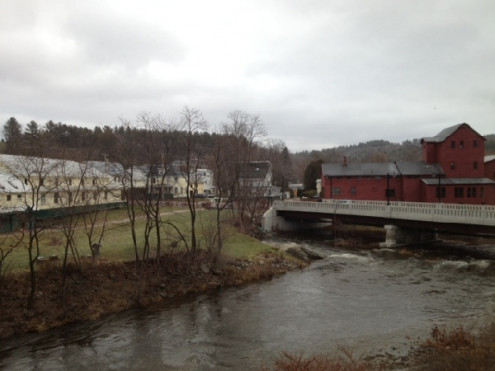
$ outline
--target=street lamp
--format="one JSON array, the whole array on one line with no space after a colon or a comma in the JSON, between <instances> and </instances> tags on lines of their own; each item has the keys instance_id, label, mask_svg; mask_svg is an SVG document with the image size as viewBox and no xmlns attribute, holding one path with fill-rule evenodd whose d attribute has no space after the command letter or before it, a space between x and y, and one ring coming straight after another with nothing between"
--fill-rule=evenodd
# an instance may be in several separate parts
<instances>
[{"instance_id":1,"label":"street lamp","mask_svg":"<svg viewBox=\"0 0 495 371\"><path fill-rule=\"evenodd\" d=\"M386 175L386 189L387 205L390 205L390 187L389 189L390 183L390 175L388 172Z\"/></svg>"},{"instance_id":2,"label":"street lamp","mask_svg":"<svg viewBox=\"0 0 495 371\"><path fill-rule=\"evenodd\" d=\"M441 203L442 194L441 185L441 177L439 173L438 176L438 202Z\"/></svg>"}]
</instances>

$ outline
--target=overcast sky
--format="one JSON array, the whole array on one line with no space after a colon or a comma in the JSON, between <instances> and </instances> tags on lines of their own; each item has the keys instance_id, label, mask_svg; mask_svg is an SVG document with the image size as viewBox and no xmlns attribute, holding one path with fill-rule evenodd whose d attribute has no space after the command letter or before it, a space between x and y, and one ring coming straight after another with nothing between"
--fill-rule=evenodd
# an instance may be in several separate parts
<instances>
[{"instance_id":1,"label":"overcast sky","mask_svg":"<svg viewBox=\"0 0 495 371\"><path fill-rule=\"evenodd\" d=\"M119 117L131 120L144 111L169 117L176 116L184 106L200 109L212 127L225 120L228 112L238 110L260 115L270 138L283 140L291 151L327 148L378 139L396 142L435 135L446 127L467 121L481 135L495 133L495 2L491 0L344 0L340 1L326 0L175 0L92 0L78 1L56 0L0 0L0 118L2 125L13 115L23 124L35 119L40 125L49 120L88 127L120 124Z\"/></svg>"}]
</instances>

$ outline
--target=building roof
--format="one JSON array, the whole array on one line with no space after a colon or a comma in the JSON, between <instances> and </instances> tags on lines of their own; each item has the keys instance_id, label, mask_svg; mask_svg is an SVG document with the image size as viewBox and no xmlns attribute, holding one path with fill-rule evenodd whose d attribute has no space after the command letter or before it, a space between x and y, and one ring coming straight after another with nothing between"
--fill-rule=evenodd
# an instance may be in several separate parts
<instances>
[{"instance_id":1,"label":"building roof","mask_svg":"<svg viewBox=\"0 0 495 371\"><path fill-rule=\"evenodd\" d=\"M96 169L102 173L107 174L113 176L123 176L125 173L123 169L123 166L119 163L112 162L98 161L88 161L88 165Z\"/></svg>"},{"instance_id":2,"label":"building roof","mask_svg":"<svg viewBox=\"0 0 495 371\"><path fill-rule=\"evenodd\" d=\"M444 141L461 127L463 126L467 126L469 128L479 136L483 138L482 136L473 129L466 123L462 123L444 129L438 134L436 136L430 137L426 137L422 138L421 142L432 142L439 143Z\"/></svg>"},{"instance_id":3,"label":"building roof","mask_svg":"<svg viewBox=\"0 0 495 371\"><path fill-rule=\"evenodd\" d=\"M90 165L69 160L53 159L49 158L15 155L8 155L2 154L0 157L0 164L2 164L6 171L14 175L21 176L34 175L41 174L52 177L80 177L83 173L87 176L101 177L103 174L95 168Z\"/></svg>"},{"instance_id":4,"label":"building roof","mask_svg":"<svg viewBox=\"0 0 495 371\"><path fill-rule=\"evenodd\" d=\"M272 166L270 161L255 161L245 164L241 175L243 179L265 179L271 170Z\"/></svg>"},{"instance_id":5,"label":"building roof","mask_svg":"<svg viewBox=\"0 0 495 371\"><path fill-rule=\"evenodd\" d=\"M25 188L24 187L23 183L18 179L12 175L4 172L0 172L0 193L14 193L23 192Z\"/></svg>"},{"instance_id":6,"label":"building roof","mask_svg":"<svg viewBox=\"0 0 495 371\"><path fill-rule=\"evenodd\" d=\"M440 185L490 185L495 184L495 181L487 178L440 178ZM431 178L424 178L426 179L421 179L424 184L429 185L433 185L438 186L439 182L438 177L437 179Z\"/></svg>"},{"instance_id":7,"label":"building roof","mask_svg":"<svg viewBox=\"0 0 495 371\"><path fill-rule=\"evenodd\" d=\"M421 160L417 162L394 162L372 163L347 163L345 166L339 163L326 163L322 164L322 172L323 176L339 176L343 177L352 176L383 176L390 175L394 176L398 175L413 176L431 176L440 174L443 175L444 173L441 167L437 164L427 164Z\"/></svg>"},{"instance_id":8,"label":"building roof","mask_svg":"<svg viewBox=\"0 0 495 371\"><path fill-rule=\"evenodd\" d=\"M484 156L484 161L485 163L495 160L495 155L487 155L489 156Z\"/></svg>"},{"instance_id":9,"label":"building roof","mask_svg":"<svg viewBox=\"0 0 495 371\"><path fill-rule=\"evenodd\" d=\"M444 175L444 171L440 165L435 163L433 164L428 164L423 161L407 162L401 161L403 162L396 162L397 167L401 175L412 176L423 176L428 175L432 176L439 175Z\"/></svg>"}]
</instances>

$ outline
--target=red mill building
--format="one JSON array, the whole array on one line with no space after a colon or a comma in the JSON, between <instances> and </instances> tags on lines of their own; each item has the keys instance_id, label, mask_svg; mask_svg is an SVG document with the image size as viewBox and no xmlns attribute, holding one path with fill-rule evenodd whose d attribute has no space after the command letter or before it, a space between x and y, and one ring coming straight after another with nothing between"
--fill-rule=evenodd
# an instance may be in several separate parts
<instances>
[{"instance_id":1,"label":"red mill building","mask_svg":"<svg viewBox=\"0 0 495 371\"><path fill-rule=\"evenodd\" d=\"M495 178L491 156L487 156L487 164L485 169L484 146L485 139L467 124L463 123L442 130L436 137L422 138L422 162L358 163L347 163L346 158L341 164L327 163L322 165L322 199L328 199L398 201L415 202L436 202L466 204L495 204Z\"/></svg>"}]
</instances>

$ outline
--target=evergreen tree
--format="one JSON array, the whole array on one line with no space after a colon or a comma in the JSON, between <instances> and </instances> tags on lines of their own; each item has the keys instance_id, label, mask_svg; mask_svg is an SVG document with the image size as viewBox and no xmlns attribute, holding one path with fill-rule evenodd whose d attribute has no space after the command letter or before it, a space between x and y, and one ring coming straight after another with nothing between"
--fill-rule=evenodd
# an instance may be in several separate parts
<instances>
[{"instance_id":1,"label":"evergreen tree","mask_svg":"<svg viewBox=\"0 0 495 371\"><path fill-rule=\"evenodd\" d=\"M12 116L4 125L3 130L3 135L7 144L6 149L7 153L11 154L15 154L20 148L22 137L22 128L20 123Z\"/></svg>"}]
</instances>

